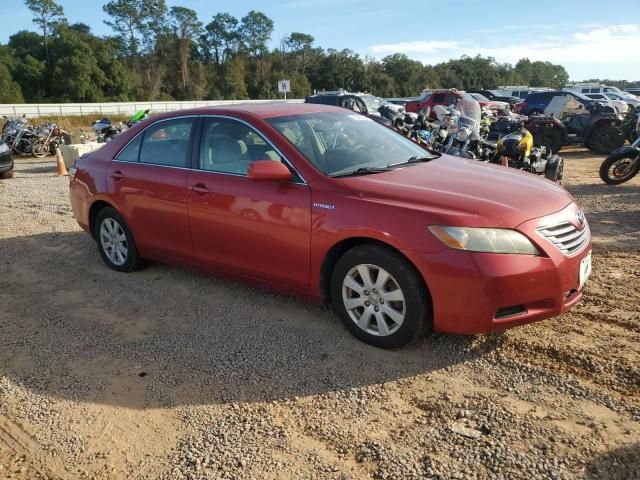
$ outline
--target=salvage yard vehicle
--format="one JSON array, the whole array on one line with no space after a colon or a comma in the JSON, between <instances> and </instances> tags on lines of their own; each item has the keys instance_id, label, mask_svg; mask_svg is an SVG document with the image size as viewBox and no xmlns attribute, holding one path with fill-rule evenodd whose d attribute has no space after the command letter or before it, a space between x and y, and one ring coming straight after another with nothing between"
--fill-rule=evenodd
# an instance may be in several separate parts
<instances>
[{"instance_id":1,"label":"salvage yard vehicle","mask_svg":"<svg viewBox=\"0 0 640 480\"><path fill-rule=\"evenodd\" d=\"M512 108L523 100L518 97L510 95L501 95L501 92L497 90L475 90L473 91L468 91L468 93L473 94L475 93L480 94L490 100L503 102L507 102Z\"/></svg>"},{"instance_id":2,"label":"salvage yard vehicle","mask_svg":"<svg viewBox=\"0 0 640 480\"><path fill-rule=\"evenodd\" d=\"M4 142L0 138L0 179L7 179L13 177L14 165L9 146Z\"/></svg>"},{"instance_id":3,"label":"salvage yard vehicle","mask_svg":"<svg viewBox=\"0 0 640 480\"><path fill-rule=\"evenodd\" d=\"M600 168L599 173L602 180L607 184L616 185L626 182L630 180L637 175L640 170L640 116L636 125L636 139L631 145L622 147L614 151L605 159Z\"/></svg>"},{"instance_id":4,"label":"salvage yard vehicle","mask_svg":"<svg viewBox=\"0 0 640 480\"><path fill-rule=\"evenodd\" d=\"M160 115L131 128L97 151L81 157L70 171L70 199L76 221L94 238L105 264L120 273L134 271L145 259L197 268L279 291L331 304L349 332L373 346L399 348L428 331L468 334L497 331L558 315L572 308L582 298L582 289L591 271L591 235L585 216L566 189L531 174L470 160L431 153L396 132L364 116L341 108L312 104L251 104L188 110Z\"/></svg>"},{"instance_id":5,"label":"salvage yard vehicle","mask_svg":"<svg viewBox=\"0 0 640 480\"><path fill-rule=\"evenodd\" d=\"M608 154L625 143L625 134L622 128L624 117L616 112L613 106L599 101L590 99L579 93L560 91L550 91L541 93L534 93L525 99L523 113L530 115L527 126L536 140L552 147L552 151L557 152L556 145L581 144L598 154Z\"/></svg>"},{"instance_id":6,"label":"salvage yard vehicle","mask_svg":"<svg viewBox=\"0 0 640 480\"><path fill-rule=\"evenodd\" d=\"M518 128L514 131L502 137L498 140L495 153L490 161L495 164L501 164L506 163L507 166L537 174L542 175L548 179L559 184L562 184L564 162L562 158L555 154L545 147L534 147L534 142L532 134L525 127L524 122L519 122Z\"/></svg>"}]
</instances>

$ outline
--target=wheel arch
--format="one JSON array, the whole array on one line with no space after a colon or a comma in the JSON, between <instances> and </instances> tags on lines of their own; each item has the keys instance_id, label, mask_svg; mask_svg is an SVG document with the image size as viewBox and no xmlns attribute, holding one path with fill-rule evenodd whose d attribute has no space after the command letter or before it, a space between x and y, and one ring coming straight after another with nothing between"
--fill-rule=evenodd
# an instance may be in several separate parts
<instances>
[{"instance_id":1,"label":"wheel arch","mask_svg":"<svg viewBox=\"0 0 640 480\"><path fill-rule=\"evenodd\" d=\"M389 243L371 237L355 236L342 239L331 247L325 255L321 265L320 272L319 286L323 302L327 303L331 303L331 277L334 269L339 259L348 251L356 247L363 245L376 245L392 252L402 257L415 272L420 280L426 293L429 304L429 308L433 311L432 297L427 282L416 266L409 257L396 247Z\"/></svg>"},{"instance_id":2,"label":"wheel arch","mask_svg":"<svg viewBox=\"0 0 640 480\"><path fill-rule=\"evenodd\" d=\"M107 207L114 208L117 212L117 209L110 203L104 200L100 199L92 203L89 210L88 220L89 224L90 232L93 238L96 239L95 232L95 221L100 211Z\"/></svg>"}]
</instances>

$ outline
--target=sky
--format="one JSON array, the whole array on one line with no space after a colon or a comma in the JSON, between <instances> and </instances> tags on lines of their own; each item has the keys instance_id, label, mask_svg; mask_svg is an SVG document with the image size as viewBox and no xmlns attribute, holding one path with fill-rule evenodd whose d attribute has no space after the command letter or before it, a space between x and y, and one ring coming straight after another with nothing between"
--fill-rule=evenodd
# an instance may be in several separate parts
<instances>
[{"instance_id":1,"label":"sky","mask_svg":"<svg viewBox=\"0 0 640 480\"><path fill-rule=\"evenodd\" d=\"M240 18L253 9L262 11L274 21L275 29L272 41L274 46L287 34L296 31L314 35L318 47L339 49L348 48L364 56L380 58L392 53L405 53L411 58L432 64L466 55L494 56L498 61L514 63L523 57L563 64L574 81L592 78L640 80L640 0L619 0L609 3L598 0L538 0L534 2L519 2L495 0L264 0L260 2L244 0L167 0L168 6L179 5L191 8L197 12L201 21L207 23L217 12L228 12ZM81 22L90 25L96 34L107 35L112 33L104 23L103 0L57 0L63 7L70 23ZM0 43L6 43L10 35L21 29L35 29L23 0L0 0L2 15L0 26Z\"/></svg>"}]
</instances>

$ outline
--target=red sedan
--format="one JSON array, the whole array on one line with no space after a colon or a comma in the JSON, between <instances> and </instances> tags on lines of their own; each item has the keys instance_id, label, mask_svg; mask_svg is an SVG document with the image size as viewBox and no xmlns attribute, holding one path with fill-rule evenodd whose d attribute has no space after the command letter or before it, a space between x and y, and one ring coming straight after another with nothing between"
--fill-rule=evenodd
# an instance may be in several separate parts
<instances>
[{"instance_id":1,"label":"red sedan","mask_svg":"<svg viewBox=\"0 0 640 480\"><path fill-rule=\"evenodd\" d=\"M133 127L97 151L79 159L70 173L70 197L76 221L95 239L106 265L122 273L137 269L144 259L197 268L245 281L283 293L331 302L346 327L357 337L378 347L395 348L414 340L426 330L471 334L499 330L558 315L577 303L591 267L589 224L569 193L553 183L519 171L452 157L434 155L393 131L361 115L340 108L311 104L264 104L190 110L156 116Z\"/></svg>"}]
</instances>

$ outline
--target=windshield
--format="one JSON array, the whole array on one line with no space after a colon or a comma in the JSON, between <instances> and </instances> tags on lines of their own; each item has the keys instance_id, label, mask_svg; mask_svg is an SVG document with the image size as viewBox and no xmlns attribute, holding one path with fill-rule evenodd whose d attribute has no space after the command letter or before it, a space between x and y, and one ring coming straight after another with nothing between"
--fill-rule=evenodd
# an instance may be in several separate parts
<instances>
[{"instance_id":1,"label":"windshield","mask_svg":"<svg viewBox=\"0 0 640 480\"><path fill-rule=\"evenodd\" d=\"M484 102L489 101L489 99L483 95L482 94L474 93L470 95L473 96L476 100Z\"/></svg>"},{"instance_id":2,"label":"windshield","mask_svg":"<svg viewBox=\"0 0 640 480\"><path fill-rule=\"evenodd\" d=\"M305 114L271 118L266 120L291 143L295 149L319 170L325 174L331 176L354 172L359 169L381 169L407 163L416 158L435 158L435 156L400 134L362 115L346 111L344 112L328 112Z\"/></svg>"},{"instance_id":3,"label":"windshield","mask_svg":"<svg viewBox=\"0 0 640 480\"><path fill-rule=\"evenodd\" d=\"M387 103L387 102L380 98L372 95L362 95L360 97L365 104L367 109L368 113L374 113L378 112L380 107Z\"/></svg>"},{"instance_id":4,"label":"windshield","mask_svg":"<svg viewBox=\"0 0 640 480\"><path fill-rule=\"evenodd\" d=\"M585 100L589 103L592 99L581 93L573 92L568 92L575 97L580 99Z\"/></svg>"}]
</instances>

